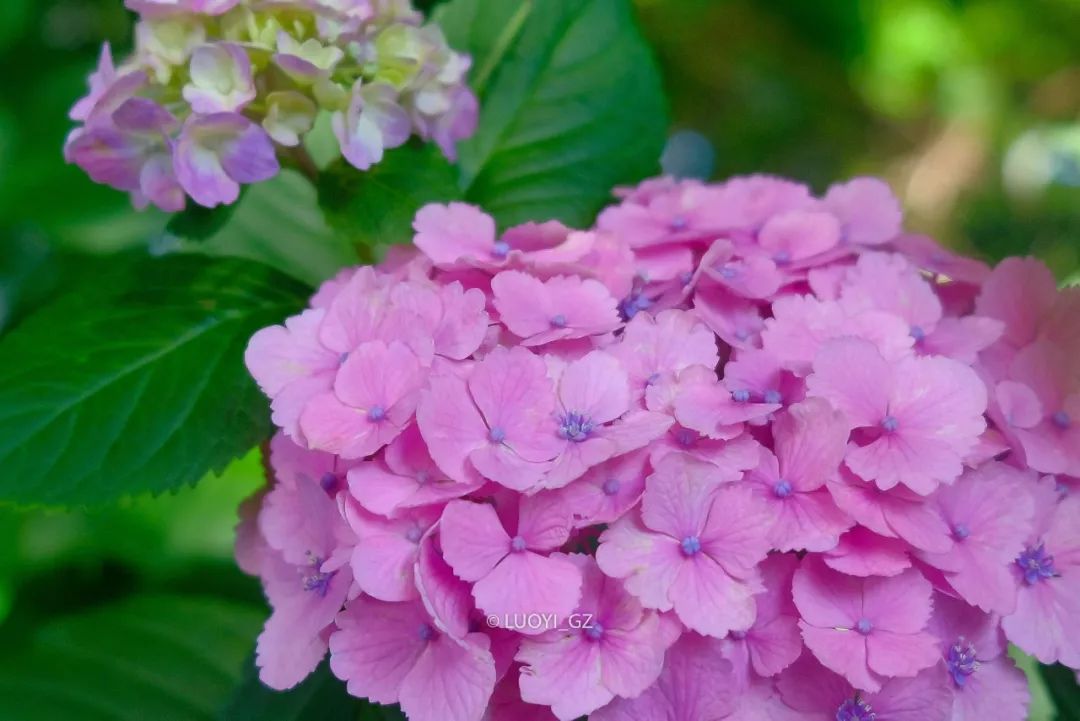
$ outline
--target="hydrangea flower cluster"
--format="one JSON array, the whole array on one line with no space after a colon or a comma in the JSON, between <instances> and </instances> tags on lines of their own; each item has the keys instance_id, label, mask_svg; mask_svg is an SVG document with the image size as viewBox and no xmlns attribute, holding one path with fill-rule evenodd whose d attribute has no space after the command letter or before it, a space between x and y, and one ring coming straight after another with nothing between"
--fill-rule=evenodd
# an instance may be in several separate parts
<instances>
[{"instance_id":1,"label":"hydrangea flower cluster","mask_svg":"<svg viewBox=\"0 0 1080 721\"><path fill-rule=\"evenodd\" d=\"M900 205L884 183L866 177L832 187L820 198L796 182L756 175L716 184L658 179L623 191L589 231L571 230L553 222L497 230L493 219L469 204L427 205L415 218L414 248L399 249L378 266L347 270L322 286L305 312L254 336L246 364L270 398L278 431L269 448L273 485L243 508L237 554L245 570L262 578L273 612L257 645L262 680L280 690L300 682L329 651L331 668L353 695L400 706L411 721L631 720L1022 721L1029 700L1025 677L1004 652L1007 639L1045 663L1080 664L1080 368L1080 290L1059 291L1047 269L1032 259L1010 259L993 270L903 231Z\"/></svg>"},{"instance_id":2,"label":"hydrangea flower cluster","mask_svg":"<svg viewBox=\"0 0 1080 721\"><path fill-rule=\"evenodd\" d=\"M295 156L320 111L328 114L345 160L362 171L381 161L385 150L404 144L413 134L434 142L453 160L456 142L472 134L477 120L477 100L464 81L471 59L450 49L438 27L424 22L407 0L127 0L127 7L139 13L134 54L117 67L107 43L102 49L98 68L89 78L90 93L75 104L69 116L80 124L65 141L65 157L96 181L130 193L136 206L151 204L169 212L184 209L187 195L206 208L236 202L241 185L265 181L279 172L279 156Z\"/></svg>"}]
</instances>

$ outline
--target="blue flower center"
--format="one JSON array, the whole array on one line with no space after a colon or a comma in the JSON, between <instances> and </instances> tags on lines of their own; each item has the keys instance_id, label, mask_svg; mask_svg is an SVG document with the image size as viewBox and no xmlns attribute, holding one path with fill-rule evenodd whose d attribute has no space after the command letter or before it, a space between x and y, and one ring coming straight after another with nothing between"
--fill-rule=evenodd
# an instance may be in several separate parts
<instances>
[{"instance_id":1,"label":"blue flower center","mask_svg":"<svg viewBox=\"0 0 1080 721\"><path fill-rule=\"evenodd\" d=\"M868 635L873 629L873 624L868 618L860 618L855 627L858 633L864 635Z\"/></svg>"},{"instance_id":2,"label":"blue flower center","mask_svg":"<svg viewBox=\"0 0 1080 721\"><path fill-rule=\"evenodd\" d=\"M765 403L772 404L778 404L782 402L782 397L779 391L770 389L764 392L764 399Z\"/></svg>"},{"instance_id":3,"label":"blue flower center","mask_svg":"<svg viewBox=\"0 0 1080 721\"><path fill-rule=\"evenodd\" d=\"M791 253L785 250L781 250L774 254L773 260L776 264L781 266L786 265L791 262Z\"/></svg>"},{"instance_id":4,"label":"blue flower center","mask_svg":"<svg viewBox=\"0 0 1080 721\"><path fill-rule=\"evenodd\" d=\"M781 498L786 498L792 494L793 488L790 482L785 479L780 479L773 485L773 491L776 497Z\"/></svg>"},{"instance_id":5,"label":"blue flower center","mask_svg":"<svg viewBox=\"0 0 1080 721\"><path fill-rule=\"evenodd\" d=\"M490 251L492 257L499 259L505 258L508 254L510 250L509 244L503 241L496 241L493 245Z\"/></svg>"},{"instance_id":6,"label":"blue flower center","mask_svg":"<svg viewBox=\"0 0 1080 721\"><path fill-rule=\"evenodd\" d=\"M701 551L701 543L698 537L694 536L687 536L682 540L680 544L682 552L687 556L692 556Z\"/></svg>"},{"instance_id":7,"label":"blue flower center","mask_svg":"<svg viewBox=\"0 0 1080 721\"><path fill-rule=\"evenodd\" d=\"M593 430L595 425L589 417L583 414L571 411L562 416L557 434L562 438L574 442L581 442L587 439Z\"/></svg>"},{"instance_id":8,"label":"blue flower center","mask_svg":"<svg viewBox=\"0 0 1080 721\"><path fill-rule=\"evenodd\" d=\"M700 437L697 433L691 429L685 428L678 428L674 433L675 439L678 444L683 447L691 447Z\"/></svg>"},{"instance_id":9,"label":"blue flower center","mask_svg":"<svg viewBox=\"0 0 1080 721\"><path fill-rule=\"evenodd\" d=\"M386 416L386 410L380 405L375 405L370 407L367 413L368 420L372 422L381 422Z\"/></svg>"},{"instance_id":10,"label":"blue flower center","mask_svg":"<svg viewBox=\"0 0 1080 721\"><path fill-rule=\"evenodd\" d=\"M1067 430L1071 428L1072 421L1068 413L1063 410L1059 410L1051 416L1051 420L1054 425L1061 430Z\"/></svg>"},{"instance_id":11,"label":"blue flower center","mask_svg":"<svg viewBox=\"0 0 1080 721\"><path fill-rule=\"evenodd\" d=\"M881 422L881 428L885 431L891 433L896 431L899 426L899 421L895 416L887 415Z\"/></svg>"},{"instance_id":12,"label":"blue flower center","mask_svg":"<svg viewBox=\"0 0 1080 721\"><path fill-rule=\"evenodd\" d=\"M740 403L744 403L749 401L751 396L749 390L743 389L739 389L732 392L731 395L733 400Z\"/></svg>"},{"instance_id":13,"label":"blue flower center","mask_svg":"<svg viewBox=\"0 0 1080 721\"><path fill-rule=\"evenodd\" d=\"M599 640L603 635L605 631L603 625L595 621L583 630L586 637L594 641Z\"/></svg>"},{"instance_id":14,"label":"blue flower center","mask_svg":"<svg viewBox=\"0 0 1080 721\"><path fill-rule=\"evenodd\" d=\"M617 494L621 487L621 482L615 478L609 478L604 482L602 487L603 493L607 496L613 496Z\"/></svg>"},{"instance_id":15,"label":"blue flower center","mask_svg":"<svg viewBox=\"0 0 1080 721\"><path fill-rule=\"evenodd\" d=\"M1026 548L1017 558L1015 562L1023 574L1025 582L1029 585L1033 585L1039 582L1057 576L1053 556L1047 553L1044 544L1039 544L1038 546Z\"/></svg>"},{"instance_id":16,"label":"blue flower center","mask_svg":"<svg viewBox=\"0 0 1080 721\"><path fill-rule=\"evenodd\" d=\"M522 552L526 550L526 542L524 538L520 535L515 535L511 540L510 544L512 552Z\"/></svg>"},{"instance_id":17,"label":"blue flower center","mask_svg":"<svg viewBox=\"0 0 1080 721\"><path fill-rule=\"evenodd\" d=\"M977 669L979 665L976 655L976 651L973 645L966 641L964 637L960 637L948 650L946 654L946 663L948 671L955 685L960 689L964 687L968 679Z\"/></svg>"},{"instance_id":18,"label":"blue flower center","mask_svg":"<svg viewBox=\"0 0 1080 721\"><path fill-rule=\"evenodd\" d=\"M684 230L689 226L689 221L685 216L681 215L675 216L669 221L668 226L671 231L676 232Z\"/></svg>"},{"instance_id":19,"label":"blue flower center","mask_svg":"<svg viewBox=\"0 0 1080 721\"><path fill-rule=\"evenodd\" d=\"M733 280L740 274L737 268L731 265L725 264L718 269L720 276L726 280Z\"/></svg>"},{"instance_id":20,"label":"blue flower center","mask_svg":"<svg viewBox=\"0 0 1080 721\"><path fill-rule=\"evenodd\" d=\"M640 292L635 292L620 301L618 308L620 313L624 320L629 321L639 312L647 309L651 306L652 302Z\"/></svg>"},{"instance_id":21,"label":"blue flower center","mask_svg":"<svg viewBox=\"0 0 1080 721\"><path fill-rule=\"evenodd\" d=\"M876 713L873 712L870 705L856 697L853 699L848 699L843 702L838 709L835 717L836 721L876 721Z\"/></svg>"},{"instance_id":22,"label":"blue flower center","mask_svg":"<svg viewBox=\"0 0 1080 721\"><path fill-rule=\"evenodd\" d=\"M309 554L308 564L309 564L308 572L302 576L302 586L305 591L313 592L321 597L325 597L328 591L330 582L336 573L336 571L328 572L323 572L319 569L324 562L322 558Z\"/></svg>"},{"instance_id":23,"label":"blue flower center","mask_svg":"<svg viewBox=\"0 0 1080 721\"><path fill-rule=\"evenodd\" d=\"M414 526L409 528L406 532L405 536L407 540L411 542L416 543L422 538L423 532L418 526Z\"/></svg>"},{"instance_id":24,"label":"blue flower center","mask_svg":"<svg viewBox=\"0 0 1080 721\"><path fill-rule=\"evenodd\" d=\"M921 326L916 325L912 325L909 330L909 335L913 338L915 342L920 342L925 338L926 334L924 330Z\"/></svg>"},{"instance_id":25,"label":"blue flower center","mask_svg":"<svg viewBox=\"0 0 1080 721\"><path fill-rule=\"evenodd\" d=\"M962 523L958 523L953 528L953 535L956 540L963 540L969 537L971 534L969 527Z\"/></svg>"},{"instance_id":26,"label":"blue flower center","mask_svg":"<svg viewBox=\"0 0 1080 721\"><path fill-rule=\"evenodd\" d=\"M488 435L488 439L493 443L501 443L506 439L506 434L504 430L497 426L495 426L490 428Z\"/></svg>"},{"instance_id":27,"label":"blue flower center","mask_svg":"<svg viewBox=\"0 0 1080 721\"><path fill-rule=\"evenodd\" d=\"M338 483L338 479L337 475L331 472L327 472L320 478L320 485L323 490L329 493L334 493L337 489Z\"/></svg>"},{"instance_id":28,"label":"blue flower center","mask_svg":"<svg viewBox=\"0 0 1080 721\"><path fill-rule=\"evenodd\" d=\"M435 629L430 625L426 623L422 623L418 630L418 637L423 641L430 641L434 639L436 635Z\"/></svg>"},{"instance_id":29,"label":"blue flower center","mask_svg":"<svg viewBox=\"0 0 1080 721\"><path fill-rule=\"evenodd\" d=\"M567 318L562 314L557 314L550 319L550 325L555 328L565 328L567 324Z\"/></svg>"}]
</instances>

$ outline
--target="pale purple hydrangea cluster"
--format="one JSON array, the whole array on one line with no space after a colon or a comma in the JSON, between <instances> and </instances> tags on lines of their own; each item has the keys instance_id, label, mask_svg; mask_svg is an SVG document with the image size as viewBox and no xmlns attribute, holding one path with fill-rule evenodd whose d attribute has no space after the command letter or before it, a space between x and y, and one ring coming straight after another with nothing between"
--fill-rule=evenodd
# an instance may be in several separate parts
<instances>
[{"instance_id":1,"label":"pale purple hydrangea cluster","mask_svg":"<svg viewBox=\"0 0 1080 721\"><path fill-rule=\"evenodd\" d=\"M244 569L262 578L273 612L257 645L261 678L279 690L300 682L329 651L331 668L355 696L401 707L411 721L572 721L718 721L1023 721L1029 697L1025 678L1005 653L1007 639L1044 663L1080 663L1080 331L1080 290L1059 291L1044 265L1014 258L993 269L902 231L900 205L882 182L865 177L832 187L820 199L799 183L755 175L716 184L659 179L625 191L589 231L574 231L553 222L497 230L493 219L469 204L428 205L416 216L414 248L399 249L377 267L350 269L322 286L303 313L253 337L246 364L271 400L278 433L270 445L271 488L244 508L237 553Z\"/></svg>"},{"instance_id":2,"label":"pale purple hydrangea cluster","mask_svg":"<svg viewBox=\"0 0 1080 721\"><path fill-rule=\"evenodd\" d=\"M381 161L385 151L403 144L413 135L434 142L453 160L456 142L472 134L477 120L477 100L464 81L471 59L450 49L438 27L424 22L407 0L127 0L127 6L139 13L134 54L117 67L107 43L89 83L91 91L72 108L70 117L81 124L67 137L65 159L79 166L95 181L130 193L136 206L153 205L170 212L184 209L187 197L208 208L237 201L241 185L265 181L279 173L281 156L295 157L320 112L328 114L344 159L362 171Z\"/></svg>"}]
</instances>

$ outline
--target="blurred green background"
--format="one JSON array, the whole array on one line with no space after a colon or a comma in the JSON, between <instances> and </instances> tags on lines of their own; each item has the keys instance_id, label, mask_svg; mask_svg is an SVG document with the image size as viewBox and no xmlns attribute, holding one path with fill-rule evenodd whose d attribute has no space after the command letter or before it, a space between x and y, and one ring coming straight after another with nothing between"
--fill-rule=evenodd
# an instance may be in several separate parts
<instances>
[{"instance_id":1,"label":"blurred green background","mask_svg":"<svg viewBox=\"0 0 1080 721\"><path fill-rule=\"evenodd\" d=\"M893 184L908 210L910 227L991 259L1030 252L1046 259L1063 280L1076 280L1080 255L1080 0L638 0L643 24L660 58L672 103L673 131L683 131L666 160L716 177L762 170L796 177L821 190L834 180L858 173L881 174ZM121 55L129 45L132 19L119 0L1 0L0 5L0 65L6 72L0 91L0 333L78 274L95 273L114 251L167 246L162 215L132 212L125 195L95 185L61 159L61 145L71 126L66 115L106 39ZM0 647L45 615L140 590L193 589L258 600L258 586L235 571L230 556L236 504L260 484L261 464L257 452L193 490L158 499L137 499L112 509L74 512L44 512L0 507L0 621ZM1041 702L1032 719L1048 714Z\"/></svg>"}]
</instances>

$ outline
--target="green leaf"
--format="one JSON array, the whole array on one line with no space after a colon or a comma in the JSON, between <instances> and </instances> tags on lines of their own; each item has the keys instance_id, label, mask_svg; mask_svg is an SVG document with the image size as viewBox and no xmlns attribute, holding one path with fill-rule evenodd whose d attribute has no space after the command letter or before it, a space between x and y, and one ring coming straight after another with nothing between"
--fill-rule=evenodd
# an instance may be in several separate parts
<instances>
[{"instance_id":1,"label":"green leaf","mask_svg":"<svg viewBox=\"0 0 1080 721\"><path fill-rule=\"evenodd\" d=\"M241 197L236 203L223 205L212 208L207 208L191 202L186 209L172 216L168 222L165 229L169 233L183 239L200 241L208 238L218 233L232 216L238 206L243 200L247 189L252 186L243 186Z\"/></svg>"},{"instance_id":2,"label":"green leaf","mask_svg":"<svg viewBox=\"0 0 1080 721\"><path fill-rule=\"evenodd\" d=\"M461 198L454 169L435 146L410 144L388 152L382 161L367 172L358 171L341 158L320 174L319 199L329 224L356 246L369 248L370 253L366 260L374 260L378 246L410 242L413 234L412 221L417 209L430 202L445 202Z\"/></svg>"},{"instance_id":3,"label":"green leaf","mask_svg":"<svg viewBox=\"0 0 1080 721\"><path fill-rule=\"evenodd\" d=\"M308 289L267 267L246 261L179 255L128 263L92 287L80 287L34 313L0 341L0 367L6 370L0 390L0 498L17 502L72 505L102 503L128 495L174 489L197 480L210 469L218 470L269 435L268 404L248 375L241 356L253 331L274 323L303 307Z\"/></svg>"},{"instance_id":4,"label":"green leaf","mask_svg":"<svg viewBox=\"0 0 1080 721\"><path fill-rule=\"evenodd\" d=\"M1039 669L1057 709L1056 721L1080 721L1080 687L1077 683L1076 671L1061 664L1049 665L1040 665Z\"/></svg>"},{"instance_id":5,"label":"green leaf","mask_svg":"<svg viewBox=\"0 0 1080 721\"><path fill-rule=\"evenodd\" d=\"M356 252L347 240L332 229L324 219L314 187L305 177L291 170L284 170L270 181L250 186L222 226L203 241L181 240L181 249L189 252L219 256L243 257L262 262L309 284L314 285L334 275L340 268L356 264L358 258Z\"/></svg>"},{"instance_id":6,"label":"green leaf","mask_svg":"<svg viewBox=\"0 0 1080 721\"><path fill-rule=\"evenodd\" d=\"M637 27L629 0L451 0L434 13L453 48L473 55L472 82L482 100L478 133L460 146L462 177L467 199L483 206L504 226L530 220L557 219L581 227L591 224L597 211L609 200L613 185L636 182L657 172L667 129L666 104L655 59Z\"/></svg>"},{"instance_id":7,"label":"green leaf","mask_svg":"<svg viewBox=\"0 0 1080 721\"><path fill-rule=\"evenodd\" d=\"M248 664L244 679L234 692L220 717L221 721L394 721L405 718L396 707L383 707L349 696L344 683L332 675L327 662L323 662L314 673L293 689L283 692L274 691L260 683L254 664Z\"/></svg>"},{"instance_id":8,"label":"green leaf","mask_svg":"<svg viewBox=\"0 0 1080 721\"><path fill-rule=\"evenodd\" d=\"M242 660L249 654L264 613L258 607L210 598L167 595L148 595L131 598L76 615L58 618L35 630L29 643L5 646L0 664L0 721L217 721L217 712L240 677Z\"/></svg>"}]
</instances>

